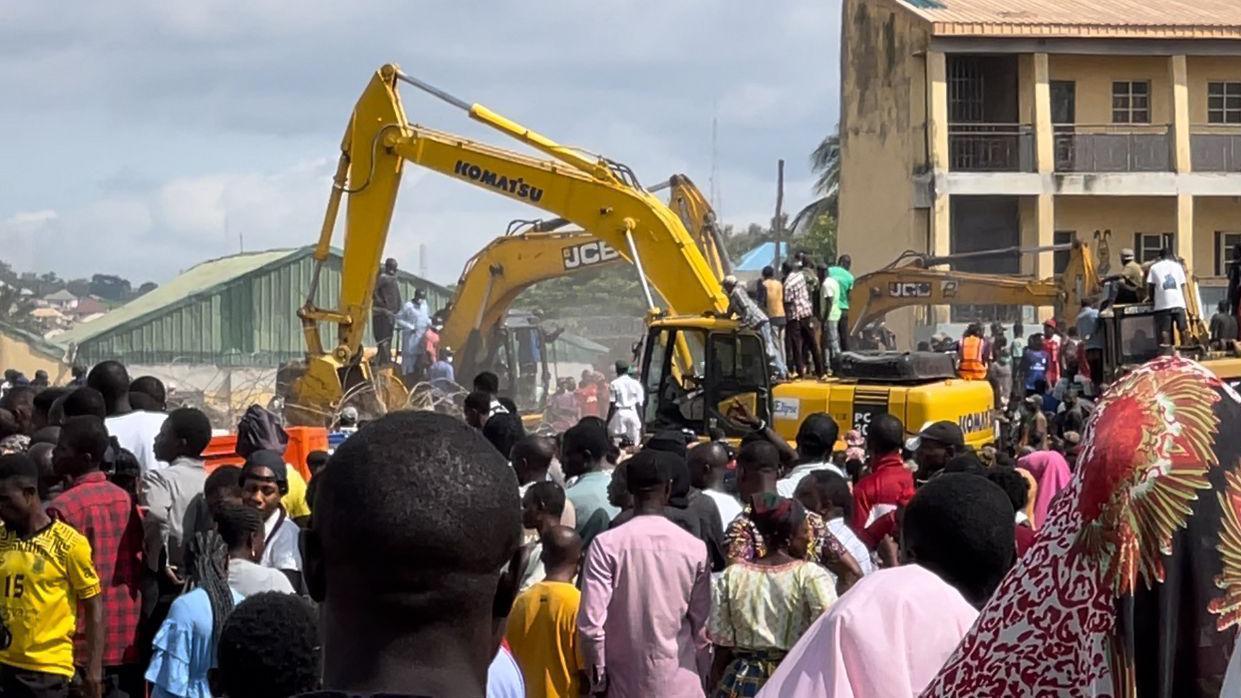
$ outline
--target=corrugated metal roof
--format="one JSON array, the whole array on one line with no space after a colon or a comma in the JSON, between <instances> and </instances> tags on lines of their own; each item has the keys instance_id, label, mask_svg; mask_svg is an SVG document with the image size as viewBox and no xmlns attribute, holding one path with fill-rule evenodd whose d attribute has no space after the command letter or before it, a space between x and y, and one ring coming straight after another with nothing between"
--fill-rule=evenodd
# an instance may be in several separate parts
<instances>
[{"instance_id":1,"label":"corrugated metal roof","mask_svg":"<svg viewBox=\"0 0 1241 698\"><path fill-rule=\"evenodd\" d=\"M1027 0L1023 3L1006 0L894 0L910 11L932 23L935 35L970 36L1143 38L1241 39L1241 0L1089 0Z\"/></svg>"},{"instance_id":2,"label":"corrugated metal roof","mask_svg":"<svg viewBox=\"0 0 1241 698\"><path fill-rule=\"evenodd\" d=\"M268 268L286 264L297 258L308 256L313 252L314 246L288 248L233 255L206 261L192 267L170 281L89 323L82 323L52 339L61 346L81 343L158 313L163 313L211 294L232 281ZM432 288L447 297L451 293L445 288L418 278L418 283ZM332 254L339 259L342 252L332 247ZM403 272L402 277L415 278Z\"/></svg>"},{"instance_id":3,"label":"corrugated metal roof","mask_svg":"<svg viewBox=\"0 0 1241 698\"><path fill-rule=\"evenodd\" d=\"M303 251L304 247L239 254L206 261L192 267L168 282L130 302L89 323L77 325L72 329L55 337L54 342L63 345L75 344L141 318L147 314L165 310L175 304L187 301L197 295L209 292L219 285Z\"/></svg>"}]
</instances>

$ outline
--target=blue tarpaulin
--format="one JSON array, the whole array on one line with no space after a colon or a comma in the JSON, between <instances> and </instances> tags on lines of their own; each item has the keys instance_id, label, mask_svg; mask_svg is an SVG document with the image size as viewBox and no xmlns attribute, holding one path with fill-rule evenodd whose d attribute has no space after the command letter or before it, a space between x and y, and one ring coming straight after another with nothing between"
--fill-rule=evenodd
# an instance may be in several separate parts
<instances>
[{"instance_id":1,"label":"blue tarpaulin","mask_svg":"<svg viewBox=\"0 0 1241 698\"><path fill-rule=\"evenodd\" d=\"M763 267L773 263L776 248L774 242L765 242L743 254L740 259L733 264L733 269L737 272L745 272L760 273ZM787 260L790 254L788 242L781 242L781 261Z\"/></svg>"}]
</instances>

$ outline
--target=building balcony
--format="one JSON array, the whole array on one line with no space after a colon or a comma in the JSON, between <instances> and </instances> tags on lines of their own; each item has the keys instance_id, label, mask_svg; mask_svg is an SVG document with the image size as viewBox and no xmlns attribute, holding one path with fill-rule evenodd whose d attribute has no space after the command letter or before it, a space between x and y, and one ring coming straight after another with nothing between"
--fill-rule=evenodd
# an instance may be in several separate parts
<instances>
[{"instance_id":1,"label":"building balcony","mask_svg":"<svg viewBox=\"0 0 1241 698\"><path fill-rule=\"evenodd\" d=\"M1101 173L1168 172L1172 167L1170 126L1166 125L1141 125L1133 124L1115 125L1059 124L1055 127L1054 148L1055 172L1076 173Z\"/></svg>"},{"instance_id":2,"label":"building balcony","mask_svg":"<svg viewBox=\"0 0 1241 698\"><path fill-rule=\"evenodd\" d=\"M1241 173L1241 125L1194 125L1191 129L1191 143L1192 167L1195 172Z\"/></svg>"},{"instance_id":3,"label":"building balcony","mask_svg":"<svg viewBox=\"0 0 1241 698\"><path fill-rule=\"evenodd\" d=\"M962 172L1034 172L1034 146L1033 129L1030 125L1013 123L951 123L949 129L950 170Z\"/></svg>"}]
</instances>

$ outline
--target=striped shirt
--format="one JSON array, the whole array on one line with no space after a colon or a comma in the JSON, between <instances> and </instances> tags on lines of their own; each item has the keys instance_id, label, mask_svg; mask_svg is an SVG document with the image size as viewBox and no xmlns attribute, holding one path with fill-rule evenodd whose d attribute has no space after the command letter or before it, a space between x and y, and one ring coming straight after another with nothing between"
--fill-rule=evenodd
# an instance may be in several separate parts
<instances>
[{"instance_id":1,"label":"striped shirt","mask_svg":"<svg viewBox=\"0 0 1241 698\"><path fill-rule=\"evenodd\" d=\"M795 272L788 275L784 283L784 290L786 309L786 315L789 320L800 320L813 316L813 307L805 275L799 272Z\"/></svg>"}]
</instances>

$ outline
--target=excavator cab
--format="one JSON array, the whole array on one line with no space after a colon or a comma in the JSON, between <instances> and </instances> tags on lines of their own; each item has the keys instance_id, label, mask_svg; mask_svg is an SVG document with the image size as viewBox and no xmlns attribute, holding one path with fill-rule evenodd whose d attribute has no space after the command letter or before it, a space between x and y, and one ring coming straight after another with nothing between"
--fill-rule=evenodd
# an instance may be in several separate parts
<instances>
[{"instance_id":1,"label":"excavator cab","mask_svg":"<svg viewBox=\"0 0 1241 698\"><path fill-rule=\"evenodd\" d=\"M1160 348L1154 310L1150 304L1128 304L1110 307L1100 312L1100 323L1104 333L1104 382L1110 383L1132 367L1138 366L1160 355Z\"/></svg>"},{"instance_id":2,"label":"excavator cab","mask_svg":"<svg viewBox=\"0 0 1241 698\"><path fill-rule=\"evenodd\" d=\"M649 433L670 429L691 430L700 436L723 435L727 437L742 437L747 430L726 417L735 403L740 403L759 419L770 420L771 391L768 364L762 341L756 333L740 330L720 330L713 327L713 320L705 318L697 322L654 322L647 336L642 364L642 376L646 397L643 428Z\"/></svg>"}]
</instances>

